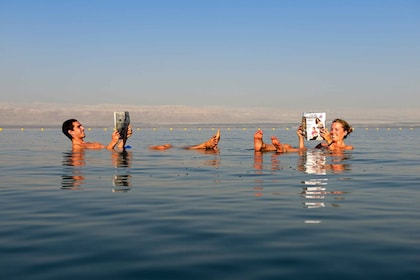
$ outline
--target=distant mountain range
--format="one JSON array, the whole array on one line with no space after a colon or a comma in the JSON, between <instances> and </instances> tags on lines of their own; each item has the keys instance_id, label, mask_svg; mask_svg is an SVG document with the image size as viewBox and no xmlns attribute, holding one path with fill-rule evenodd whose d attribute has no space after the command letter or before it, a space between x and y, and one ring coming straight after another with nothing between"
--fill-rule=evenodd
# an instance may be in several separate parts
<instances>
[{"instance_id":1,"label":"distant mountain range","mask_svg":"<svg viewBox=\"0 0 420 280\"><path fill-rule=\"evenodd\" d=\"M34 103L30 104L10 103L0 103L0 127L13 126L36 126L40 127L59 126L67 119L74 118L79 120L87 126L113 126L113 111L129 111L133 124L144 125L185 124L264 123L271 123L296 124L300 122L302 110L286 110L282 108L247 108L204 106L197 107L178 105L152 106L120 105L106 104L90 105ZM311 111L327 113L327 121L338 117L348 120L352 125L359 124L373 124L396 125L402 124L415 125L420 125L420 113L416 110L353 110L332 111L327 109L323 110L317 109Z\"/></svg>"}]
</instances>

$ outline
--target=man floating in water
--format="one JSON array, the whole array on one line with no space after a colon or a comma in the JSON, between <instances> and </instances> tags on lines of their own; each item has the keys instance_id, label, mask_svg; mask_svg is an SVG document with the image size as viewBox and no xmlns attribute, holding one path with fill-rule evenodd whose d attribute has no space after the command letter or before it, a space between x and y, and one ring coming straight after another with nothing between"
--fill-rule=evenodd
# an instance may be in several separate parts
<instances>
[{"instance_id":1,"label":"man floating in water","mask_svg":"<svg viewBox=\"0 0 420 280\"><path fill-rule=\"evenodd\" d=\"M65 121L62 125L62 132L71 140L73 149L104 149L113 150L117 149L124 152L126 140L132 135L132 130L130 125L127 133L127 137L123 139L120 139L120 135L116 129L112 134L111 142L106 146L98 142L85 142L84 139L86 137L85 133L85 129L79 121L75 119L70 119Z\"/></svg>"},{"instance_id":2,"label":"man floating in water","mask_svg":"<svg viewBox=\"0 0 420 280\"><path fill-rule=\"evenodd\" d=\"M189 146L185 147L185 149L190 150L212 150L217 151L218 149L218 145L220 138L220 129L218 129L215 135L214 135L208 140L202 143L197 145ZM162 145L152 146L148 147L151 149L158 150L164 150L174 147L170 144L164 144Z\"/></svg>"}]
</instances>

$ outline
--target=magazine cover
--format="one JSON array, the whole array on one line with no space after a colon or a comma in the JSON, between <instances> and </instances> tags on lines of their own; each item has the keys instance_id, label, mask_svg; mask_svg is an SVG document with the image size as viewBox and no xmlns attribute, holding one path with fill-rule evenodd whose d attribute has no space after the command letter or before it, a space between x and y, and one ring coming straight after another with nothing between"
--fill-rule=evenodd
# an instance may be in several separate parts
<instances>
[{"instance_id":1,"label":"magazine cover","mask_svg":"<svg viewBox=\"0 0 420 280\"><path fill-rule=\"evenodd\" d=\"M323 140L321 136L320 135L320 130L325 127L326 119L326 114L325 112L319 113L312 113L304 112L302 115L302 127L306 140Z\"/></svg>"},{"instance_id":2,"label":"magazine cover","mask_svg":"<svg viewBox=\"0 0 420 280\"><path fill-rule=\"evenodd\" d=\"M114 126L117 131L118 129L118 131L120 135L120 139L125 139L127 136L128 127L130 123L130 119L129 112L125 111L127 112L114 112Z\"/></svg>"}]
</instances>

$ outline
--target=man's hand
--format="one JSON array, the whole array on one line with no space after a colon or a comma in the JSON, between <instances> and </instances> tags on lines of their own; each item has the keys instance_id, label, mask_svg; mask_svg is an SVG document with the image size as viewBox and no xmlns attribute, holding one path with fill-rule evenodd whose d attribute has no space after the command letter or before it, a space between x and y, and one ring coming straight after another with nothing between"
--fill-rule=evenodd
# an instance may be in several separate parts
<instances>
[{"instance_id":1,"label":"man's hand","mask_svg":"<svg viewBox=\"0 0 420 280\"><path fill-rule=\"evenodd\" d=\"M130 124L127 129L127 138L131 137L133 133L132 127L131 124Z\"/></svg>"},{"instance_id":2,"label":"man's hand","mask_svg":"<svg viewBox=\"0 0 420 280\"><path fill-rule=\"evenodd\" d=\"M120 134L119 134L118 130L114 130L112 134L112 141L113 143L117 143L118 142L120 138Z\"/></svg>"}]
</instances>

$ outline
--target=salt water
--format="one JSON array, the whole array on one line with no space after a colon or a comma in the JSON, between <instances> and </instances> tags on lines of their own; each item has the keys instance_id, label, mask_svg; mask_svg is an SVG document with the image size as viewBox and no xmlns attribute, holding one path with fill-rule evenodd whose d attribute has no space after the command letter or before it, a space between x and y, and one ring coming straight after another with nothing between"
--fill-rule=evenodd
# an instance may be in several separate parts
<instances>
[{"instance_id":1,"label":"salt water","mask_svg":"<svg viewBox=\"0 0 420 280\"><path fill-rule=\"evenodd\" d=\"M237 125L216 126L134 127L134 133L128 143L131 147L126 154L113 153L107 150L72 153L69 140L64 137L59 128L4 128L0 133L1 151L0 214L0 279L299 279L420 279L420 184L420 154L417 141L420 137L420 128L392 128L358 127L345 141L356 149L334 156L310 149L302 154L253 153L253 134L257 128L263 128L265 141L269 142L271 134L277 135L282 142L297 144L294 128L268 125ZM220 126L221 132L220 151L216 153L184 150L183 146L196 144L209 138ZM109 142L111 131L93 127L87 134L87 141ZM166 151L151 151L147 146L170 142L176 147Z\"/></svg>"}]
</instances>

